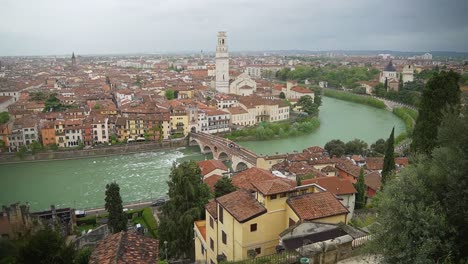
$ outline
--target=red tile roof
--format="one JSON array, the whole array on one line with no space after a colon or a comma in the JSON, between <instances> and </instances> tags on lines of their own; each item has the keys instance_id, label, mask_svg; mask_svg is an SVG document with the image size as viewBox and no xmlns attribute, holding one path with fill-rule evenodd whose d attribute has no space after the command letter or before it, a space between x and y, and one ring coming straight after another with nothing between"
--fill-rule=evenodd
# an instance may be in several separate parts
<instances>
[{"instance_id":1,"label":"red tile roof","mask_svg":"<svg viewBox=\"0 0 468 264\"><path fill-rule=\"evenodd\" d=\"M123 232L122 232L111 235L99 242L90 257L89 264L107 264L128 263L137 264L158 263L158 240L140 235L133 231Z\"/></svg>"},{"instance_id":2,"label":"red tile roof","mask_svg":"<svg viewBox=\"0 0 468 264\"><path fill-rule=\"evenodd\" d=\"M365 185L372 189L376 191L381 189L381 176L379 172L377 170L366 175L364 181L365 181Z\"/></svg>"},{"instance_id":3,"label":"red tile roof","mask_svg":"<svg viewBox=\"0 0 468 264\"><path fill-rule=\"evenodd\" d=\"M221 160L206 160L204 161L200 161L197 163L201 170L202 177L217 169L219 169L227 172L228 170L228 169Z\"/></svg>"},{"instance_id":4,"label":"red tile roof","mask_svg":"<svg viewBox=\"0 0 468 264\"><path fill-rule=\"evenodd\" d=\"M300 183L303 185L311 184L314 183L324 188L328 191L336 195L353 194L357 192L353 185L350 181L346 180L344 180L335 176L331 176L333 177L324 177L304 180Z\"/></svg>"},{"instance_id":5,"label":"red tile roof","mask_svg":"<svg viewBox=\"0 0 468 264\"><path fill-rule=\"evenodd\" d=\"M277 178L277 179L269 180L258 182L251 183L258 191L264 195L270 195L288 192L294 190L294 188L290 184L285 181L281 179Z\"/></svg>"},{"instance_id":6,"label":"red tile roof","mask_svg":"<svg viewBox=\"0 0 468 264\"><path fill-rule=\"evenodd\" d=\"M383 168L383 162L384 158L382 157L370 157L366 158L366 165L367 169L372 170L382 170Z\"/></svg>"},{"instance_id":7,"label":"red tile roof","mask_svg":"<svg viewBox=\"0 0 468 264\"><path fill-rule=\"evenodd\" d=\"M254 218L267 212L266 208L257 201L248 190L239 190L214 199L218 202L218 204L221 206L233 216L238 222L242 223Z\"/></svg>"},{"instance_id":8,"label":"red tile roof","mask_svg":"<svg viewBox=\"0 0 468 264\"><path fill-rule=\"evenodd\" d=\"M302 221L319 219L343 214L347 214L349 212L331 192L320 192L316 193L311 193L289 198L287 201L288 204L291 208Z\"/></svg>"},{"instance_id":9,"label":"red tile roof","mask_svg":"<svg viewBox=\"0 0 468 264\"><path fill-rule=\"evenodd\" d=\"M218 180L222 178L222 176L215 174L212 175L204 179L203 182L207 184L212 192L214 193L215 188L215 184L219 181Z\"/></svg>"},{"instance_id":10,"label":"red tile roof","mask_svg":"<svg viewBox=\"0 0 468 264\"><path fill-rule=\"evenodd\" d=\"M245 189L251 191L256 191L256 190L252 184L253 183L262 181L275 179L275 176L268 171L254 167L243 171L233 176L232 177L232 184L238 188L241 189Z\"/></svg>"},{"instance_id":11,"label":"red tile roof","mask_svg":"<svg viewBox=\"0 0 468 264\"><path fill-rule=\"evenodd\" d=\"M211 199L205 206L205 208L211 216L215 219L217 219L217 204L215 200L216 199Z\"/></svg>"}]
</instances>

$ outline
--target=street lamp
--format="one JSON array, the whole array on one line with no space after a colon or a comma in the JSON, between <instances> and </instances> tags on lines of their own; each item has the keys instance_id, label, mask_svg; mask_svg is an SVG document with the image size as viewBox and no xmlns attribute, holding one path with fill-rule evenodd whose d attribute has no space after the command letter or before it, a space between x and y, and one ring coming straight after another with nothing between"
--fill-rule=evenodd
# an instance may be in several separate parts
<instances>
[{"instance_id":1,"label":"street lamp","mask_svg":"<svg viewBox=\"0 0 468 264\"><path fill-rule=\"evenodd\" d=\"M166 262L168 258L167 253L167 247L168 241L164 241L165 251L165 256Z\"/></svg>"}]
</instances>

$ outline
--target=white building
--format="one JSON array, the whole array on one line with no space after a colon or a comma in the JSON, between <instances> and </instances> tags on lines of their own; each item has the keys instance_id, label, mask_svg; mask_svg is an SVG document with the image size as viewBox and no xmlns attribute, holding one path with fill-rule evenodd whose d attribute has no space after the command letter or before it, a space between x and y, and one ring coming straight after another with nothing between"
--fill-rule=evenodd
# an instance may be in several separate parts
<instances>
[{"instance_id":1,"label":"white building","mask_svg":"<svg viewBox=\"0 0 468 264\"><path fill-rule=\"evenodd\" d=\"M403 83L409 82L413 82L414 80L414 69L413 65L405 65L402 71L402 79Z\"/></svg>"},{"instance_id":2,"label":"white building","mask_svg":"<svg viewBox=\"0 0 468 264\"><path fill-rule=\"evenodd\" d=\"M208 125L206 128L205 133L213 133L226 132L230 130L230 113L222 110L214 109L204 109L203 111L205 112L208 123Z\"/></svg>"},{"instance_id":3,"label":"white building","mask_svg":"<svg viewBox=\"0 0 468 264\"><path fill-rule=\"evenodd\" d=\"M216 51L216 81L215 86L217 91L224 93L229 93L229 58L227 40L226 32L220 31L217 36L218 40Z\"/></svg>"},{"instance_id":4,"label":"white building","mask_svg":"<svg viewBox=\"0 0 468 264\"><path fill-rule=\"evenodd\" d=\"M257 86L255 81L251 79L249 75L247 73L243 73L236 77L236 78L230 85L230 93L238 95L247 96L254 94L256 91Z\"/></svg>"},{"instance_id":5,"label":"white building","mask_svg":"<svg viewBox=\"0 0 468 264\"><path fill-rule=\"evenodd\" d=\"M92 124L92 130L93 142L98 144L103 143L108 143L109 141L109 135L108 130L109 132L108 125L108 118L103 116L99 116L94 118Z\"/></svg>"},{"instance_id":6,"label":"white building","mask_svg":"<svg viewBox=\"0 0 468 264\"><path fill-rule=\"evenodd\" d=\"M399 76L397 72L395 67L393 65L391 60L381 73L379 79L381 83L385 83L385 81L386 79L388 83L389 82L392 80L400 81L398 80Z\"/></svg>"}]
</instances>

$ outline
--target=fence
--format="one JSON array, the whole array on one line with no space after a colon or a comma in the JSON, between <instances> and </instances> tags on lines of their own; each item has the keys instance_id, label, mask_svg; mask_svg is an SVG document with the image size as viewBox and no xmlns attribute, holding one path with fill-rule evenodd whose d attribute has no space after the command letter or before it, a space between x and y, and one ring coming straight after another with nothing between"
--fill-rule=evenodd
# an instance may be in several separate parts
<instances>
[{"instance_id":1,"label":"fence","mask_svg":"<svg viewBox=\"0 0 468 264\"><path fill-rule=\"evenodd\" d=\"M371 235L367 235L362 237L357 238L352 241L352 248L354 249L360 247L365 244L369 241L371 240Z\"/></svg>"},{"instance_id":2,"label":"fence","mask_svg":"<svg viewBox=\"0 0 468 264\"><path fill-rule=\"evenodd\" d=\"M299 263L300 261L301 256L298 252L294 251L285 251L276 254L268 255L251 259L239 261L231 261L221 262L224 264L265 264L269 263L274 264L292 264Z\"/></svg>"}]
</instances>

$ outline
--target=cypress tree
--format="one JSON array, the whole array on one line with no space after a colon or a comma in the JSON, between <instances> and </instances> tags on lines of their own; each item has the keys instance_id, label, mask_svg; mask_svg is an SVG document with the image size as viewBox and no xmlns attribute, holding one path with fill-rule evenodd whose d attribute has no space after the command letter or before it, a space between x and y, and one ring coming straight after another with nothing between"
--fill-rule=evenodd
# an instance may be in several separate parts
<instances>
[{"instance_id":1,"label":"cypress tree","mask_svg":"<svg viewBox=\"0 0 468 264\"><path fill-rule=\"evenodd\" d=\"M109 212L108 220L108 224L113 233L118 233L118 232L127 230L127 218L123 210L122 200L120 194L120 189L117 183L114 182L106 185L105 209Z\"/></svg>"},{"instance_id":2,"label":"cypress tree","mask_svg":"<svg viewBox=\"0 0 468 264\"><path fill-rule=\"evenodd\" d=\"M393 127L390 135L386 143L386 148L385 152L383 168L382 173L382 186L385 184L388 179L389 175L395 170L394 149L394 129Z\"/></svg>"},{"instance_id":3,"label":"cypress tree","mask_svg":"<svg viewBox=\"0 0 468 264\"><path fill-rule=\"evenodd\" d=\"M458 112L461 92L458 83L460 76L459 74L452 71L448 72L443 71L433 75L426 85L422 97L419 109L419 113L413 133L411 148L412 152L417 153L430 154L433 149L437 146L437 136L438 128L441 123L444 108L448 107L449 110Z\"/></svg>"},{"instance_id":4,"label":"cypress tree","mask_svg":"<svg viewBox=\"0 0 468 264\"><path fill-rule=\"evenodd\" d=\"M360 173L357 181L355 185L354 186L357 191L356 195L355 204L356 204L355 208L358 209L363 208L365 205L366 188L364 178L364 171L362 167L360 170Z\"/></svg>"}]
</instances>

